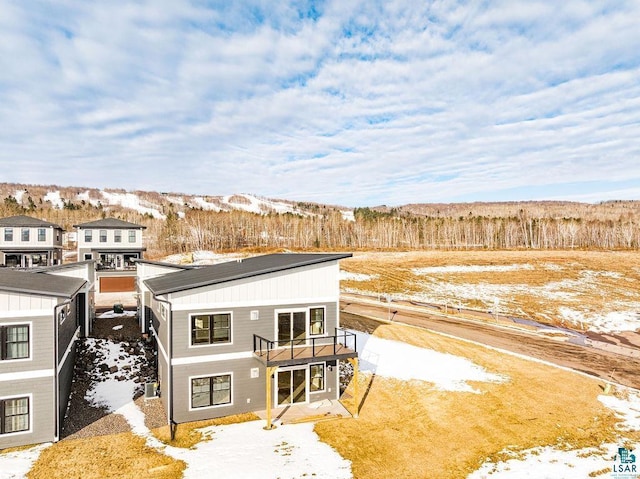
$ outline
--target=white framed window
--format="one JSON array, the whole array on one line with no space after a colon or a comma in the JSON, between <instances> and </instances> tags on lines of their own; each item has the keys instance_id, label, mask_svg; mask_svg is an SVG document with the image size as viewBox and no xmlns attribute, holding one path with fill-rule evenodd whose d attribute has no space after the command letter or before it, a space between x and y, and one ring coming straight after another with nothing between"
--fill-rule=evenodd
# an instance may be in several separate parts
<instances>
[{"instance_id":1,"label":"white framed window","mask_svg":"<svg viewBox=\"0 0 640 479\"><path fill-rule=\"evenodd\" d=\"M114 230L114 242L119 243L123 242L122 241L122 231L120 230Z\"/></svg>"},{"instance_id":2,"label":"white framed window","mask_svg":"<svg viewBox=\"0 0 640 479\"><path fill-rule=\"evenodd\" d=\"M31 405L31 395L0 398L0 435L29 432L31 429L31 415L30 411Z\"/></svg>"},{"instance_id":3,"label":"white framed window","mask_svg":"<svg viewBox=\"0 0 640 479\"><path fill-rule=\"evenodd\" d=\"M84 231L84 240L87 244L88 243L92 242L92 236L93 230L88 229Z\"/></svg>"},{"instance_id":4,"label":"white framed window","mask_svg":"<svg viewBox=\"0 0 640 479\"><path fill-rule=\"evenodd\" d=\"M190 410L197 409L232 405L232 373L225 373L216 375L201 377L190 377Z\"/></svg>"},{"instance_id":5,"label":"white framed window","mask_svg":"<svg viewBox=\"0 0 640 479\"><path fill-rule=\"evenodd\" d=\"M100 230L99 235L99 241L102 243L106 243L107 241L107 231L105 230Z\"/></svg>"},{"instance_id":6,"label":"white framed window","mask_svg":"<svg viewBox=\"0 0 640 479\"><path fill-rule=\"evenodd\" d=\"M13 241L13 228L4 228L4 241L11 242Z\"/></svg>"},{"instance_id":7,"label":"white framed window","mask_svg":"<svg viewBox=\"0 0 640 479\"><path fill-rule=\"evenodd\" d=\"M30 229L28 228L22 228L21 233L21 239L23 242L27 242L30 241Z\"/></svg>"},{"instance_id":8,"label":"white framed window","mask_svg":"<svg viewBox=\"0 0 640 479\"><path fill-rule=\"evenodd\" d=\"M315 363L309 365L309 385L311 393L318 392L324 392L326 389L326 380L325 373L326 367L325 363Z\"/></svg>"},{"instance_id":9,"label":"white framed window","mask_svg":"<svg viewBox=\"0 0 640 479\"><path fill-rule=\"evenodd\" d=\"M309 335L311 336L324 335L326 330L325 321L325 307L313 307L309 309Z\"/></svg>"},{"instance_id":10,"label":"white framed window","mask_svg":"<svg viewBox=\"0 0 640 479\"><path fill-rule=\"evenodd\" d=\"M38 228L38 241L41 242L47 241L46 240L46 229L44 228Z\"/></svg>"},{"instance_id":11,"label":"white framed window","mask_svg":"<svg viewBox=\"0 0 640 479\"><path fill-rule=\"evenodd\" d=\"M190 315L191 332L191 346L226 344L232 343L232 316L231 312L217 312L215 313L207 313Z\"/></svg>"},{"instance_id":12,"label":"white framed window","mask_svg":"<svg viewBox=\"0 0 640 479\"><path fill-rule=\"evenodd\" d=\"M13 324L0 326L0 360L5 360L28 359L30 356L30 324Z\"/></svg>"},{"instance_id":13,"label":"white framed window","mask_svg":"<svg viewBox=\"0 0 640 479\"><path fill-rule=\"evenodd\" d=\"M252 310L250 313L250 320L254 321L259 319L259 311L257 310Z\"/></svg>"},{"instance_id":14,"label":"white framed window","mask_svg":"<svg viewBox=\"0 0 640 479\"><path fill-rule=\"evenodd\" d=\"M136 231L134 230L129 230L128 233L128 239L129 243L135 243L136 241Z\"/></svg>"},{"instance_id":15,"label":"white framed window","mask_svg":"<svg viewBox=\"0 0 640 479\"><path fill-rule=\"evenodd\" d=\"M85 262L87 260L92 260L93 258L93 257L92 253L86 253L84 254L84 258Z\"/></svg>"}]
</instances>

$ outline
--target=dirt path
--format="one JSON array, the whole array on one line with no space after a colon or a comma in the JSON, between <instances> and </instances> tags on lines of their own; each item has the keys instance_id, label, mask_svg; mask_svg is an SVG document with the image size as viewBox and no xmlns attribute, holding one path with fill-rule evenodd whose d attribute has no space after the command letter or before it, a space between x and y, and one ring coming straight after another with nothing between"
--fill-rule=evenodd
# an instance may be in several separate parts
<instances>
[{"instance_id":1,"label":"dirt path","mask_svg":"<svg viewBox=\"0 0 640 479\"><path fill-rule=\"evenodd\" d=\"M393 305L393 321L421 327L438 332L543 360L605 379L610 379L624 385L640 389L640 360L618 355L588 347L551 339L522 331L497 327L488 323L461 321L453 318L431 315L426 312L405 311ZM380 323L365 317L387 320L390 311L387 305L364 304L349 297L349 301L341 301L341 326L368 331L374 330Z\"/></svg>"}]
</instances>

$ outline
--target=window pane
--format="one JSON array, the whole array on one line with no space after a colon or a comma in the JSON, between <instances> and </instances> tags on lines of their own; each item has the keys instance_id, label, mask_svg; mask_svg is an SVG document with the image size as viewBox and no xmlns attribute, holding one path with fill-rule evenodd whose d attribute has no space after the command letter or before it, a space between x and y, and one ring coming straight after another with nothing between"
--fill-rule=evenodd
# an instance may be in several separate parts
<instances>
[{"instance_id":1,"label":"window pane","mask_svg":"<svg viewBox=\"0 0 640 479\"><path fill-rule=\"evenodd\" d=\"M220 376L212 377L212 404L217 405L222 404L226 404L231 402L231 379L230 375L224 375Z\"/></svg>"},{"instance_id":2,"label":"window pane","mask_svg":"<svg viewBox=\"0 0 640 479\"><path fill-rule=\"evenodd\" d=\"M213 342L217 343L224 342L230 342L230 314L219 314L213 316L214 324L213 338Z\"/></svg>"},{"instance_id":3,"label":"window pane","mask_svg":"<svg viewBox=\"0 0 640 479\"><path fill-rule=\"evenodd\" d=\"M100 230L100 242L107 242L107 234L106 230Z\"/></svg>"},{"instance_id":4,"label":"window pane","mask_svg":"<svg viewBox=\"0 0 640 479\"><path fill-rule=\"evenodd\" d=\"M39 228L38 231L38 241L45 241L46 237L46 229L42 228Z\"/></svg>"},{"instance_id":5,"label":"window pane","mask_svg":"<svg viewBox=\"0 0 640 479\"><path fill-rule=\"evenodd\" d=\"M30 239L30 230L26 228L21 229L22 241L29 241Z\"/></svg>"},{"instance_id":6,"label":"window pane","mask_svg":"<svg viewBox=\"0 0 640 479\"><path fill-rule=\"evenodd\" d=\"M29 402L28 398L19 398L13 399L5 400L4 423L4 432L8 433L27 430L29 429Z\"/></svg>"},{"instance_id":7,"label":"window pane","mask_svg":"<svg viewBox=\"0 0 640 479\"><path fill-rule=\"evenodd\" d=\"M131 243L135 243L136 239L136 231L134 230L130 230L129 233L129 242Z\"/></svg>"},{"instance_id":8,"label":"window pane","mask_svg":"<svg viewBox=\"0 0 640 479\"><path fill-rule=\"evenodd\" d=\"M92 240L92 230L85 230L85 242L91 242Z\"/></svg>"},{"instance_id":9,"label":"window pane","mask_svg":"<svg viewBox=\"0 0 640 479\"><path fill-rule=\"evenodd\" d=\"M29 328L26 326L10 326L6 327L6 359L14 359L27 358L29 355Z\"/></svg>"},{"instance_id":10,"label":"window pane","mask_svg":"<svg viewBox=\"0 0 640 479\"><path fill-rule=\"evenodd\" d=\"M120 241L121 243L121 231L119 230L115 230L114 233L114 241L119 243Z\"/></svg>"},{"instance_id":11,"label":"window pane","mask_svg":"<svg viewBox=\"0 0 640 479\"><path fill-rule=\"evenodd\" d=\"M210 378L196 378L192 380L192 408L210 406Z\"/></svg>"},{"instance_id":12,"label":"window pane","mask_svg":"<svg viewBox=\"0 0 640 479\"><path fill-rule=\"evenodd\" d=\"M13 228L5 228L4 233L4 237L5 241L13 241Z\"/></svg>"},{"instance_id":13,"label":"window pane","mask_svg":"<svg viewBox=\"0 0 640 479\"><path fill-rule=\"evenodd\" d=\"M311 308L310 311L310 334L314 335L323 334L325 329L324 326L324 308Z\"/></svg>"},{"instance_id":14,"label":"window pane","mask_svg":"<svg viewBox=\"0 0 640 479\"><path fill-rule=\"evenodd\" d=\"M310 377L311 375L310 384L310 391L320 391L324 390L324 365L322 364L310 365Z\"/></svg>"},{"instance_id":15,"label":"window pane","mask_svg":"<svg viewBox=\"0 0 640 479\"><path fill-rule=\"evenodd\" d=\"M196 316L192 318L192 344L206 344L210 342L210 320L209 316Z\"/></svg>"}]
</instances>

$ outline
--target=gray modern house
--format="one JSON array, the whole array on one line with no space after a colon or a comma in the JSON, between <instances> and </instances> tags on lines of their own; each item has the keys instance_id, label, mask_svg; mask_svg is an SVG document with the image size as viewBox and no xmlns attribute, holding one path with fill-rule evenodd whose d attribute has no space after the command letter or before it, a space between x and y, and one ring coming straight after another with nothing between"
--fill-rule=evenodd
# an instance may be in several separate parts
<instances>
[{"instance_id":1,"label":"gray modern house","mask_svg":"<svg viewBox=\"0 0 640 479\"><path fill-rule=\"evenodd\" d=\"M270 412L272 408L339 398L339 361L358 361L353 335L339 328L339 261L351 254L272 254L214 265L178 270L147 269L156 277L138 276L138 285L145 285L141 295L146 295L146 314L151 334L157 343L160 392L169 425L267 409L268 413L267 426L271 427Z\"/></svg>"},{"instance_id":2,"label":"gray modern house","mask_svg":"<svg viewBox=\"0 0 640 479\"><path fill-rule=\"evenodd\" d=\"M135 260L143 258L144 250L142 232L147 227L114 218L108 218L80 224L74 226L77 230L77 261L95 260L97 272L97 291L102 292L112 292L135 291L135 285L136 269Z\"/></svg>"},{"instance_id":3,"label":"gray modern house","mask_svg":"<svg viewBox=\"0 0 640 479\"><path fill-rule=\"evenodd\" d=\"M57 224L23 215L0 218L0 265L25 268L56 265L62 263L62 241L63 229Z\"/></svg>"},{"instance_id":4,"label":"gray modern house","mask_svg":"<svg viewBox=\"0 0 640 479\"><path fill-rule=\"evenodd\" d=\"M10 447L59 440L71 388L75 354L75 342L81 334L81 324L85 321L87 280L72 275L77 274L71 269L69 275L30 271L7 270L0 270L0 449Z\"/></svg>"}]
</instances>

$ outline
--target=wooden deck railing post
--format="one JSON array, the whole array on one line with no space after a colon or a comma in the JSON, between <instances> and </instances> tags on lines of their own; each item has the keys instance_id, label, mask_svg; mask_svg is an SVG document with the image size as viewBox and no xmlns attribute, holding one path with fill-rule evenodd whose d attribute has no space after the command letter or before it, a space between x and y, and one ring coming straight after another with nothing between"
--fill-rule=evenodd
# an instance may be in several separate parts
<instances>
[{"instance_id":1,"label":"wooden deck railing post","mask_svg":"<svg viewBox=\"0 0 640 479\"><path fill-rule=\"evenodd\" d=\"M277 428L272 423L272 378L275 372L278 368L277 366L273 367L267 366L266 371L266 424L264 428L266 430L271 430Z\"/></svg>"}]
</instances>

